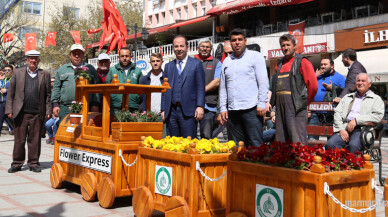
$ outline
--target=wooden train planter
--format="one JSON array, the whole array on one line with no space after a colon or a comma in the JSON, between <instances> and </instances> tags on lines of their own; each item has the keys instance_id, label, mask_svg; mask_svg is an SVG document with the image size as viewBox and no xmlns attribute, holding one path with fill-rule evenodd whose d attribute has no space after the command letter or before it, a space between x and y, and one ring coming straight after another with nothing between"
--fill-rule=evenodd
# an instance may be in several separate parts
<instances>
[{"instance_id":1,"label":"wooden train planter","mask_svg":"<svg viewBox=\"0 0 388 217\"><path fill-rule=\"evenodd\" d=\"M363 170L330 172L326 174L324 166L320 164L321 160L320 157L315 157L315 162L310 171L305 171L278 167L243 161L237 161L237 157L232 153L227 164L228 169L227 180L227 217L281 216L288 217L309 217L313 216L320 217L376 216L376 212L354 213L344 209L340 205L335 203L331 197L324 191L325 183L327 183L329 188L327 188L340 202L351 207L356 203L356 209L366 208L372 205L375 200L375 194L373 188L374 170L370 161L370 156L365 156L366 162ZM346 201L351 201L351 203L346 204Z\"/></svg>"},{"instance_id":2,"label":"wooden train planter","mask_svg":"<svg viewBox=\"0 0 388 217\"><path fill-rule=\"evenodd\" d=\"M190 144L191 148L188 153L179 153L170 151L141 147L138 151L137 173L136 184L138 188L134 193L132 201L134 212L137 217L146 217L152 215L153 210L164 212L166 217L176 216L183 217L208 217L225 216L226 198L226 177L222 177L226 174L226 164L229 154L199 154L195 148L195 144ZM200 168L209 179L206 179L197 168ZM214 178L218 179L210 181Z\"/></svg>"},{"instance_id":3,"label":"wooden train planter","mask_svg":"<svg viewBox=\"0 0 388 217\"><path fill-rule=\"evenodd\" d=\"M117 79L117 74L111 84L87 85L82 78L77 82L76 97L76 101L83 101L82 124L71 124L69 115L62 121L59 127L55 138L54 157L54 163L50 172L50 180L53 188L60 188L64 180L81 186L82 197L87 201L93 201L97 194L100 205L106 209L112 206L116 197L131 196L136 188L136 167L137 153L141 136L152 136L159 139L162 139L163 123L113 122L110 113L110 94L123 94L123 109L128 109L128 99L129 93L140 94L146 94L146 109L150 111L150 96L151 92L165 92L169 87L166 79L163 86L133 85L128 82L120 84ZM102 113L92 112L87 112L89 93L98 93L102 94Z\"/></svg>"}]
</instances>

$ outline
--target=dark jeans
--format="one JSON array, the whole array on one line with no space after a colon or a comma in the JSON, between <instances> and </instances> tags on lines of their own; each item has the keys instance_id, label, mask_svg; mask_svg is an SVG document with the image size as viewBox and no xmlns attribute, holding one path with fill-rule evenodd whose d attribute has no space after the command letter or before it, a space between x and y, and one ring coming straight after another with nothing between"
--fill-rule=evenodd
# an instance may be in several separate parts
<instances>
[{"instance_id":1,"label":"dark jeans","mask_svg":"<svg viewBox=\"0 0 388 217\"><path fill-rule=\"evenodd\" d=\"M361 151L362 144L361 143L360 138L361 130L357 129L356 129L351 133L349 133L349 138L350 136L349 142L346 142L342 140L341 136L337 133L330 137L330 138L327 142L326 146L324 147L327 149L333 148L337 148L340 149L345 147L346 146L349 151L353 153L357 151Z\"/></svg>"},{"instance_id":2,"label":"dark jeans","mask_svg":"<svg viewBox=\"0 0 388 217\"><path fill-rule=\"evenodd\" d=\"M256 107L252 107L254 108L244 110L228 111L228 133L230 130L230 136L232 136L228 138L234 140L237 145L239 141L244 141L245 147L252 146L259 146L264 143L263 136L263 129L262 131L263 123L263 117L257 115Z\"/></svg>"},{"instance_id":3,"label":"dark jeans","mask_svg":"<svg viewBox=\"0 0 388 217\"><path fill-rule=\"evenodd\" d=\"M215 117L216 119L216 113L205 109L204 115L202 120L200 120L200 134L201 138L210 139L212 138L212 133L215 128L214 126L216 122Z\"/></svg>"},{"instance_id":4,"label":"dark jeans","mask_svg":"<svg viewBox=\"0 0 388 217\"><path fill-rule=\"evenodd\" d=\"M271 129L263 131L263 140L265 143L269 143L275 140L276 132L276 130L274 129Z\"/></svg>"},{"instance_id":5,"label":"dark jeans","mask_svg":"<svg viewBox=\"0 0 388 217\"><path fill-rule=\"evenodd\" d=\"M1 132L3 124L4 121L6 116L5 113L5 107L6 103L0 102L0 134L1 136Z\"/></svg>"},{"instance_id":6,"label":"dark jeans","mask_svg":"<svg viewBox=\"0 0 388 217\"><path fill-rule=\"evenodd\" d=\"M181 107L172 105L171 106L170 114L166 121L166 130L167 136L185 137L191 136L192 138L193 139L197 137L197 126L198 122L195 120L194 116L186 116L184 115Z\"/></svg>"},{"instance_id":7,"label":"dark jeans","mask_svg":"<svg viewBox=\"0 0 388 217\"><path fill-rule=\"evenodd\" d=\"M311 113L311 116L309 120L308 124L314 126L318 126L320 122L319 121L318 115L314 112L315 113ZM319 140L319 136L309 135L308 134L308 139L311 140Z\"/></svg>"}]
</instances>

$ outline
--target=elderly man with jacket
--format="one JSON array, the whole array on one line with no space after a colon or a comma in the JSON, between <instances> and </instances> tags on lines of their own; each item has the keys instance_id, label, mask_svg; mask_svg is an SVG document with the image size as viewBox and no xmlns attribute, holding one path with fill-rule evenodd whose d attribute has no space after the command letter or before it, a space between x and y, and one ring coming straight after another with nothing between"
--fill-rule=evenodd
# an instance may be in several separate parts
<instances>
[{"instance_id":1,"label":"elderly man with jacket","mask_svg":"<svg viewBox=\"0 0 388 217\"><path fill-rule=\"evenodd\" d=\"M353 153L361 150L361 143L360 138L361 130L361 126L367 123L380 123L384 115L384 104L380 96L377 95L370 90L371 84L366 73L359 73L356 79L356 87L357 91L348 94L343 97L338 105L335 109L334 120L334 135L327 141L326 149L335 148L342 148L347 146L348 150Z\"/></svg>"}]
</instances>

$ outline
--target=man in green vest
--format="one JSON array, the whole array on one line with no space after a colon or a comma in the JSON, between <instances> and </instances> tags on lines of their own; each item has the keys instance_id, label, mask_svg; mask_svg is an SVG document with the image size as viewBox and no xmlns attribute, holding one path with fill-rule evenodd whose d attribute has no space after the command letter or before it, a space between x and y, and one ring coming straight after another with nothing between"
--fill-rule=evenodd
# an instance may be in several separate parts
<instances>
[{"instance_id":1,"label":"man in green vest","mask_svg":"<svg viewBox=\"0 0 388 217\"><path fill-rule=\"evenodd\" d=\"M139 84L141 79L143 76L140 68L137 68L135 64L131 62L132 56L132 50L127 47L122 47L119 52L119 63L112 67L110 69L105 81L108 84L112 82L114 73L118 75L118 79L120 83L126 83L129 78L131 84ZM111 94L111 111L121 110L122 104L122 94ZM133 112L138 110L140 103L140 98L138 94L129 94L129 111Z\"/></svg>"}]
</instances>

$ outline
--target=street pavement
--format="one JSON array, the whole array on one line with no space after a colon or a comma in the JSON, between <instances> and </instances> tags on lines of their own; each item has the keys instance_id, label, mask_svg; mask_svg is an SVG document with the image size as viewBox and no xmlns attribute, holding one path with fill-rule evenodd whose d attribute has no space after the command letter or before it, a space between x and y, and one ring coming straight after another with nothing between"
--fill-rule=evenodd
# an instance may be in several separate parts
<instances>
[{"instance_id":1,"label":"street pavement","mask_svg":"<svg viewBox=\"0 0 388 217\"><path fill-rule=\"evenodd\" d=\"M7 135L1 135L0 140L0 216L21 217L33 216L34 217L59 217L110 216L134 216L133 209L131 205L131 197L120 198L116 198L113 208L105 209L99 206L98 201L92 202L87 202L82 199L79 186L70 183L64 182L62 189L55 189L51 188L49 175L51 166L53 162L54 146L46 144L44 139L42 139L42 151L40 160L42 169L42 173L34 173L28 170L27 166L23 167L21 172L10 174L7 171L12 161L13 140L13 136ZM384 157L383 176L388 178L388 138L384 138L382 150ZM382 205L377 207L376 216L383 217L385 213L384 206ZM378 180L378 164L373 164L376 171L376 180ZM380 201L384 198L376 192L376 200ZM160 213L154 213L158 216L164 216ZM378 187L383 190L381 186Z\"/></svg>"}]
</instances>

